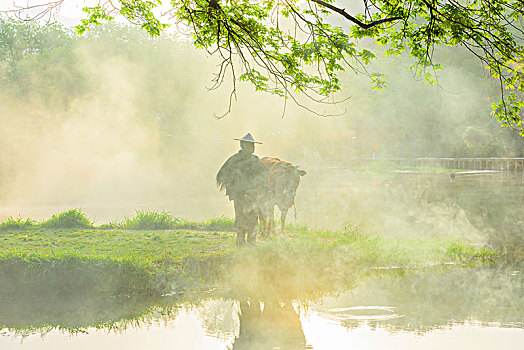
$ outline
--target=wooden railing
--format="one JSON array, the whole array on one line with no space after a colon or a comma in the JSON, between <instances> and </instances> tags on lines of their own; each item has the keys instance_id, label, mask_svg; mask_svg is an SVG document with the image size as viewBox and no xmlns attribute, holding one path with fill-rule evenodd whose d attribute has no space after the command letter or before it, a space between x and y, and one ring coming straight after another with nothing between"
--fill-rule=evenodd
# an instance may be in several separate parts
<instances>
[{"instance_id":1,"label":"wooden railing","mask_svg":"<svg viewBox=\"0 0 524 350\"><path fill-rule=\"evenodd\" d=\"M478 170L518 171L524 171L524 158L500 158L492 157L490 158L406 158L390 159L388 160L393 161L400 165L404 165L428 167L435 167L455 169Z\"/></svg>"},{"instance_id":2,"label":"wooden railing","mask_svg":"<svg viewBox=\"0 0 524 350\"><path fill-rule=\"evenodd\" d=\"M334 157L324 157L321 162L321 167L333 168L347 167L351 168L357 166L367 164L373 162L390 162L404 166L427 167L444 168L466 170L484 170L505 171L524 172L524 158L500 158L496 157L484 158L379 158L375 159L371 158L347 158L341 157L337 159Z\"/></svg>"}]
</instances>

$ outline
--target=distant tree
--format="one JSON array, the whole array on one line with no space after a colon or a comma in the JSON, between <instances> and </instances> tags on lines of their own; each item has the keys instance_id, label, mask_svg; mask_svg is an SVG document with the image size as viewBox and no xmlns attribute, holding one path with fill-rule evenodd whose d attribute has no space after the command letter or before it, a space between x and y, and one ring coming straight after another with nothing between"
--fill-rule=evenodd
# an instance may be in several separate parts
<instances>
[{"instance_id":1,"label":"distant tree","mask_svg":"<svg viewBox=\"0 0 524 350\"><path fill-rule=\"evenodd\" d=\"M489 118L490 108L490 101L496 101L500 95L496 82L488 77L481 64L465 50L453 47L436 49L435 57L447 68L439 73L439 87L425 85L422 78L406 73L413 61L405 54L392 60L377 53L377 58L373 64L376 69L387 75L392 88L378 92L369 92L366 79L352 74L342 74L343 86L349 86L352 94L351 102L352 110L345 118L350 128L358 129L358 139L365 156L369 156L369 152L375 144L379 146L379 157L434 157L467 156L518 156L524 148L524 143L522 137L508 128L501 128L499 122L494 118ZM467 147L463 139L464 131L471 127L485 131L494 138L489 147Z\"/></svg>"},{"instance_id":2,"label":"distant tree","mask_svg":"<svg viewBox=\"0 0 524 350\"><path fill-rule=\"evenodd\" d=\"M74 32L56 24L43 26L33 22L26 23L10 19L0 19L0 84L3 92L9 91L16 96L23 96L27 102L33 98L40 100L49 106L53 106L57 109L65 108L70 100L82 92L83 84L80 73L75 69L77 59L73 49L75 38Z\"/></svg>"},{"instance_id":3,"label":"distant tree","mask_svg":"<svg viewBox=\"0 0 524 350\"><path fill-rule=\"evenodd\" d=\"M0 60L3 64L4 72L5 76L16 74L17 67L22 60L33 55L52 50L55 47L63 45L63 41L59 39L74 34L63 29L58 25L41 26L35 23L23 23L10 19L4 19L0 18Z\"/></svg>"},{"instance_id":4,"label":"distant tree","mask_svg":"<svg viewBox=\"0 0 524 350\"><path fill-rule=\"evenodd\" d=\"M331 94L341 89L339 75L346 67L365 74L370 78L374 88L380 89L386 86L385 76L380 73L367 72L366 65L376 56L370 50L356 46L359 40L370 39L386 47L385 54L394 56L406 51L415 59L414 69L430 84L436 83L436 72L443 67L432 59L436 46L462 46L481 61L499 83L501 94L500 102L493 104L493 114L505 125L517 129L524 135L524 126L520 112L524 105L520 95L524 88L522 56L524 52L522 44L524 3L518 0L364 0L353 12L332 0L169 0L171 8L165 13L170 23L162 22L163 17L156 14L162 0L115 0L101 1L95 6L85 8L86 17L76 29L79 34L104 21L108 21L119 15L140 26L153 36L157 36L170 24L191 33L195 46L220 57L221 63L214 79L214 88L220 86L225 79L231 79L233 84L231 99L235 96L237 81L250 81L256 90L270 92L297 101L298 92L320 102L328 102ZM36 7L29 8L36 18L54 11L64 0L49 1L35 16Z\"/></svg>"}]
</instances>

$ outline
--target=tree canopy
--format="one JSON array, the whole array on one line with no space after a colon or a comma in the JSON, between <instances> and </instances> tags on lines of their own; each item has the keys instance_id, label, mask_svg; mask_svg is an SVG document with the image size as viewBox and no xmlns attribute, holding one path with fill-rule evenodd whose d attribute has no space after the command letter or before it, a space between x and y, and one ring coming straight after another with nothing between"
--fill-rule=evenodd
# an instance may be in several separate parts
<instances>
[{"instance_id":1,"label":"tree canopy","mask_svg":"<svg viewBox=\"0 0 524 350\"><path fill-rule=\"evenodd\" d=\"M367 46L358 43L371 41L383 45L386 55L395 56L408 52L415 62L412 68L430 84L438 82L438 72L443 66L433 60L433 51L440 46L462 46L481 61L500 86L500 101L492 105L492 113L504 125L519 130L524 136L524 124L520 113L524 105L521 97L524 89L522 57L524 53L523 39L524 33L523 24L524 2L517 0L364 0L357 2L326 0L169 0L169 9L161 11L168 1L154 0L99 1L96 5L84 9L86 16L76 29L80 34L103 22L121 16L141 27L153 36L158 36L169 26L192 36L194 45L219 57L221 62L218 67L212 88L216 88L229 78L233 83L231 98L235 95L237 82L248 81L258 90L269 92L300 102L296 97L301 94L321 103L332 103L331 96L341 89L340 73L348 68L367 75L376 90L387 86L385 76L379 72L368 72L368 65L376 55ZM57 8L64 0L49 1L36 16L32 7L33 17L41 17Z\"/></svg>"},{"instance_id":2,"label":"tree canopy","mask_svg":"<svg viewBox=\"0 0 524 350\"><path fill-rule=\"evenodd\" d=\"M2 153L8 155L16 152L15 145L34 143L41 133L53 126L80 120L91 122L113 115L107 122L147 125L147 132L158 136L164 151L176 149L189 152L186 146L189 135L209 132L208 126L215 132L220 124L223 132L231 127L230 120L223 123L201 124L201 118L192 118L194 114L206 115L227 103L227 88L205 96L200 94L216 64L188 45L168 36L152 38L140 28L118 23L106 23L81 36L76 36L70 28L9 19L0 20L0 100L7 101L0 108L0 120L4 123ZM314 118L301 118L292 112L280 123L278 112L281 106L266 106L277 101L270 96L245 95L234 107L238 110L255 109L247 119L252 123L262 116L269 122L267 131L295 160L303 156L303 148L295 148L297 139L308 140L311 151L328 159L365 156L378 144L380 157L458 157L523 156L522 138L509 130L501 128L495 118L489 118L489 101L497 100L498 93L496 83L486 84L486 75L468 51L452 48L437 51L435 55L447 68L438 74L442 89L425 86L422 79L415 79L406 72L412 61L407 54L392 59L378 55L374 63L375 68L388 76L388 80L394 88L380 92L370 92L366 75L340 74L342 85L351 89L351 100L341 103L341 108L352 108L344 117L321 121ZM24 126L24 132L13 132L19 124ZM12 143L14 136L23 138ZM285 136L279 132L287 130ZM348 142L353 135L356 139Z\"/></svg>"}]
</instances>

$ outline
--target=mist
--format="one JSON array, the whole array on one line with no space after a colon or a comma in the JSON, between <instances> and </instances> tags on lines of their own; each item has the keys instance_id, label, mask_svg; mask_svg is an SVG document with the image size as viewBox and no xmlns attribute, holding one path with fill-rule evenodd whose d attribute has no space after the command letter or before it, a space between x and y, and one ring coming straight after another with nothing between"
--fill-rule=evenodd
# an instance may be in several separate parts
<instances>
[{"instance_id":1,"label":"mist","mask_svg":"<svg viewBox=\"0 0 524 350\"><path fill-rule=\"evenodd\" d=\"M497 99L498 90L480 65L458 49L439 51L435 58L444 64L446 70L439 73L439 86L427 86L408 70L412 63L408 57L379 59L371 68L388 74L389 90L372 92L368 79L349 70L344 74L342 92L333 98L345 101L336 105L308 105L320 113L339 114L333 117L322 117L274 96L255 92L248 83L239 83L230 113L219 119L227 110L232 87L228 80L217 90L209 90L218 61L184 42L165 38L152 40L137 29L108 25L81 38L72 38L38 54L24 56L17 65L27 73L0 89L0 175L0 220L20 216L41 220L60 210L81 207L97 225L120 219L141 209L170 211L177 217L199 220L233 215L233 205L215 186L215 175L222 163L240 148L236 139L249 132L263 144L256 147L255 154L288 160L308 171L298 190L295 212L290 213L290 220L324 229L339 229L355 224L370 232L400 234L448 234L481 240L486 233L472 218L454 203L439 200L431 182L418 179L398 184L390 177L332 169L346 166L345 159L370 159L374 150L378 159L406 157L499 156L523 156L522 139L507 129L502 129L490 115L490 104Z\"/></svg>"}]
</instances>

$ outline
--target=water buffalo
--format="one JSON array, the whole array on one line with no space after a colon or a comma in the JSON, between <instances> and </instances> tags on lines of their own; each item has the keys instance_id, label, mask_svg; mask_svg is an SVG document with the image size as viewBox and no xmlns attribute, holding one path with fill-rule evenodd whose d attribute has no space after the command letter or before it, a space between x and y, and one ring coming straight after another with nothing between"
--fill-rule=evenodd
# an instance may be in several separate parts
<instances>
[{"instance_id":1,"label":"water buffalo","mask_svg":"<svg viewBox=\"0 0 524 350\"><path fill-rule=\"evenodd\" d=\"M281 233L284 233L285 222L288 210L293 207L297 189L299 185L301 176L305 176L307 172L288 162L277 158L267 157L260 159L269 171L268 183L270 188L270 192L266 202L261 211L261 217L264 223L264 231L267 236L274 230L274 206L277 205L281 212Z\"/></svg>"}]
</instances>

